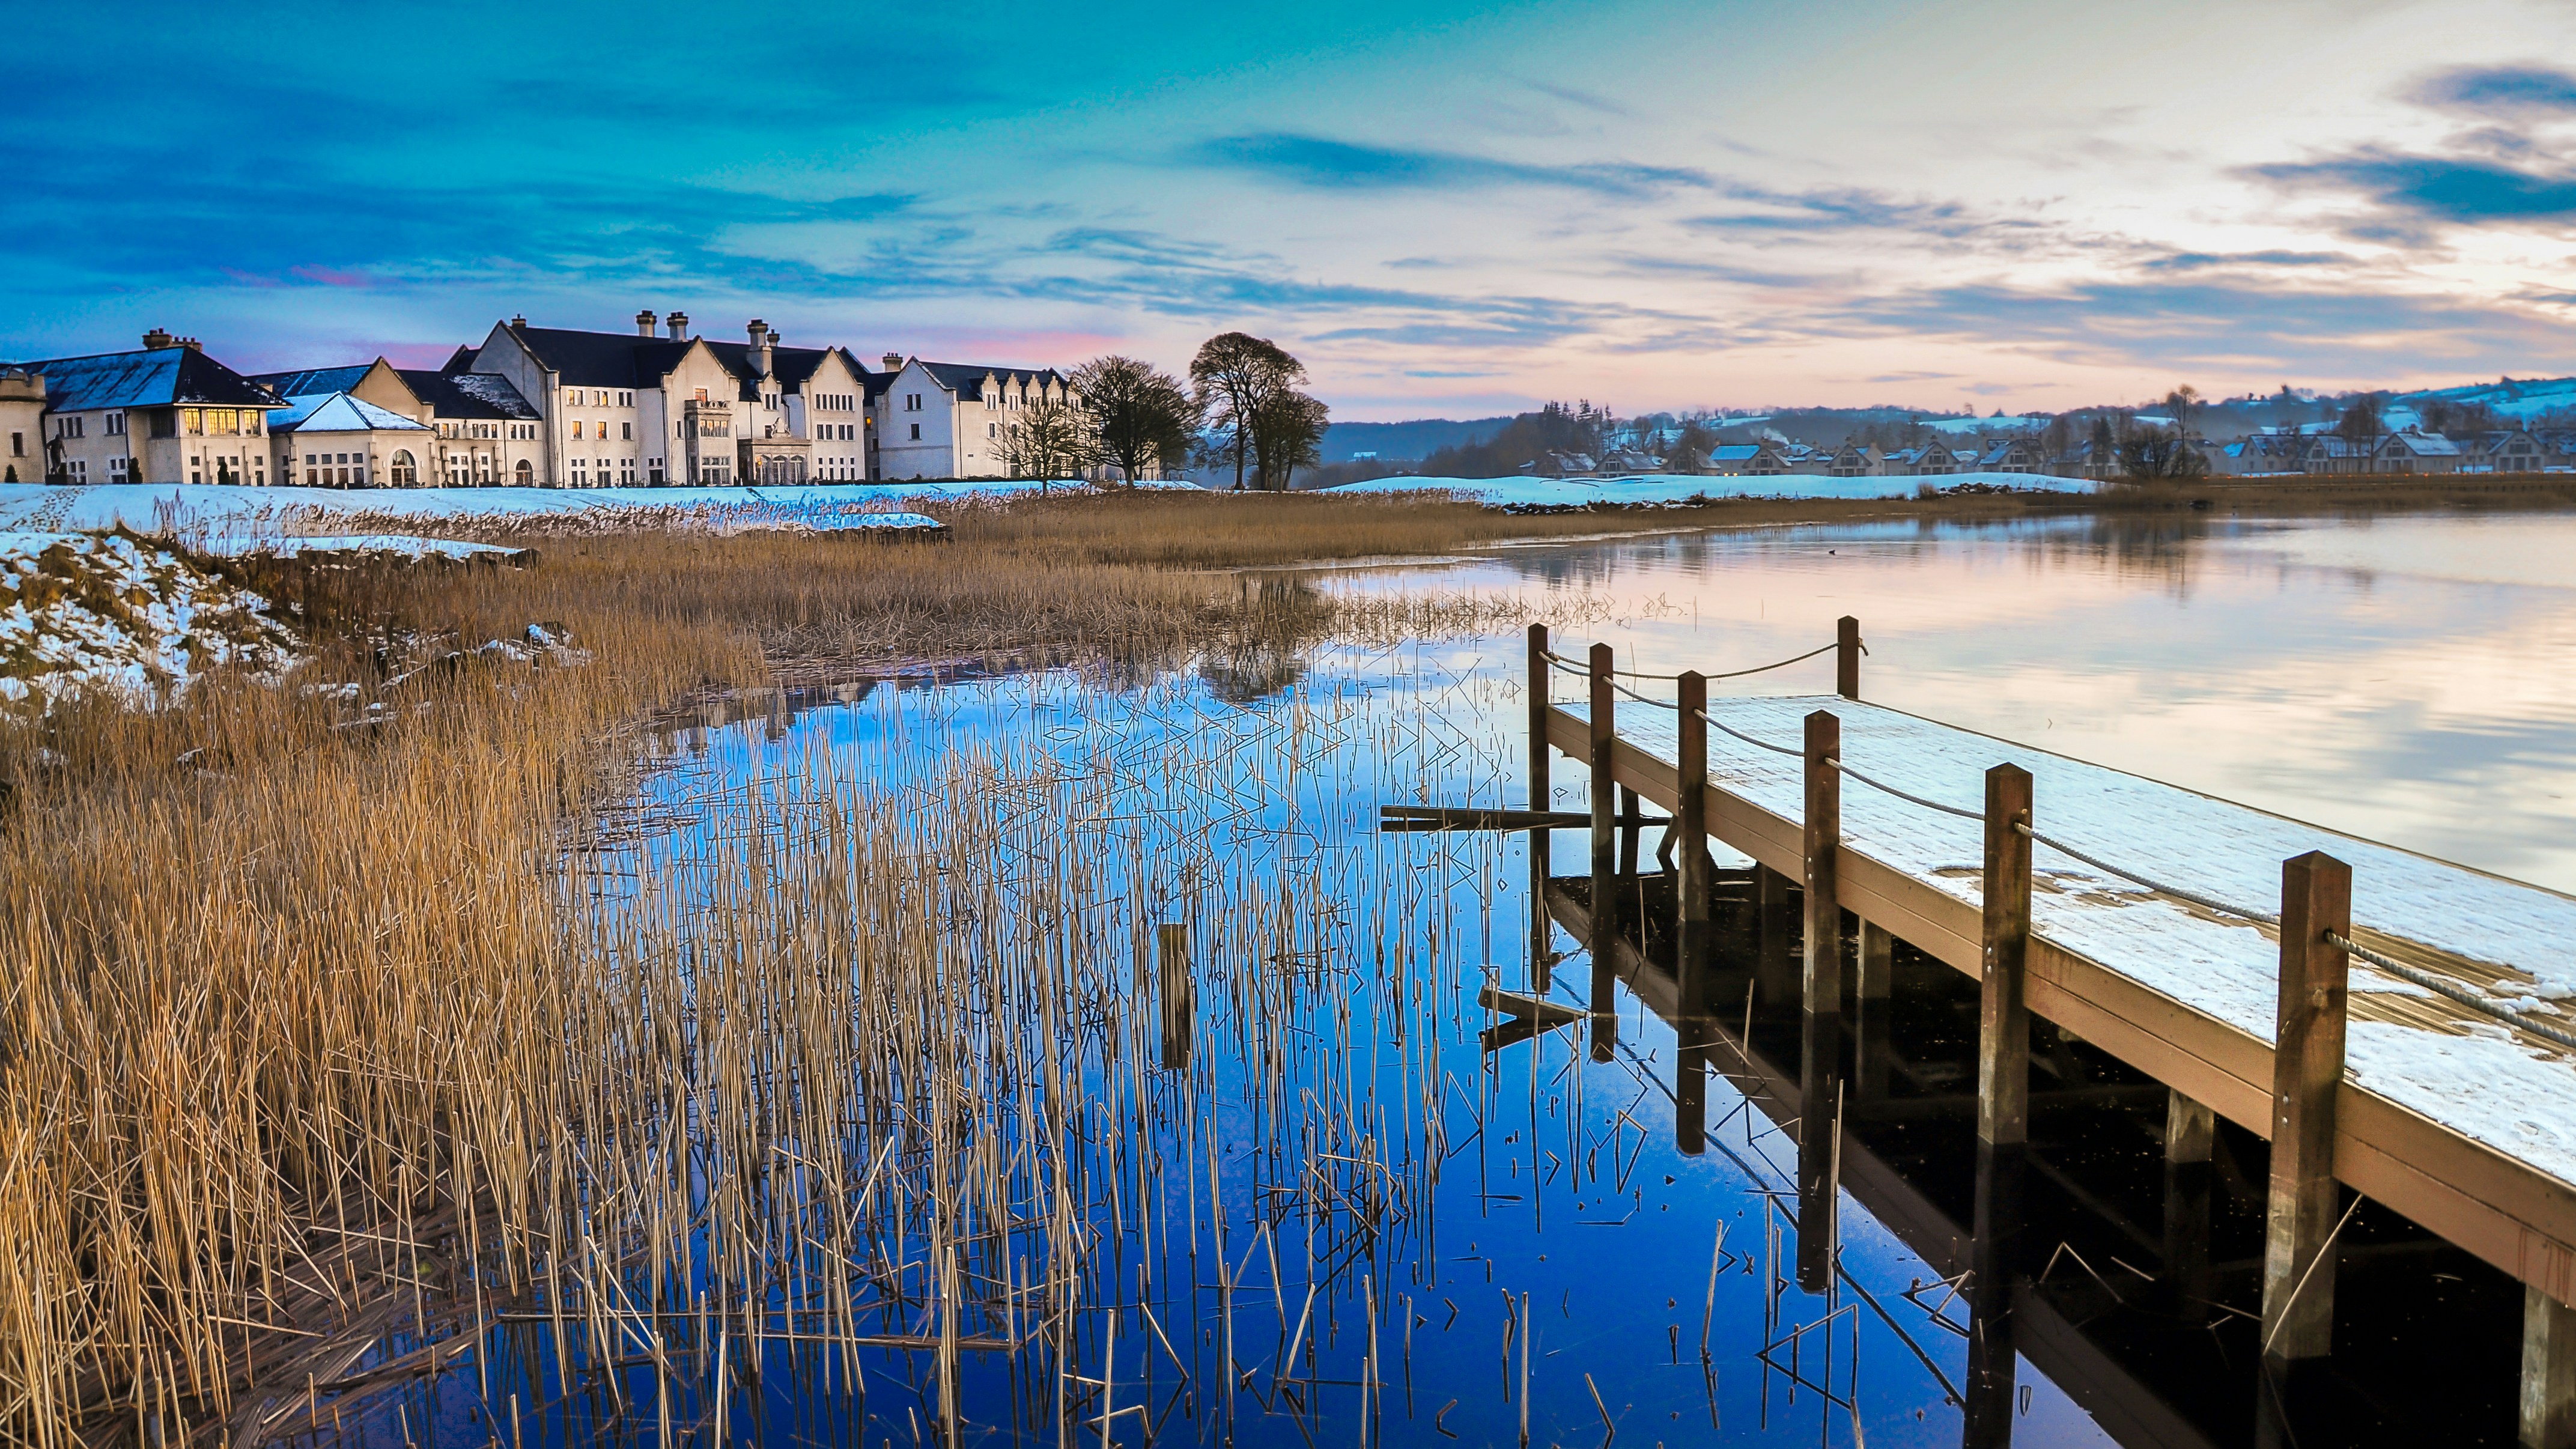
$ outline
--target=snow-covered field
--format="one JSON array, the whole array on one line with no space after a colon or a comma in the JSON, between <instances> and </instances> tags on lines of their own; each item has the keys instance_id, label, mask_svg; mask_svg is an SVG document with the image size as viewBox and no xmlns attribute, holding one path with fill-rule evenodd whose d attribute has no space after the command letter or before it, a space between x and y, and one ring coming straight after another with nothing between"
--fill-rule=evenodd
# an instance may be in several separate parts
<instances>
[{"instance_id":1,"label":"snow-covered field","mask_svg":"<svg viewBox=\"0 0 2576 1449\"><path fill-rule=\"evenodd\" d=\"M1694 498L1879 499L1914 497L1924 484L1946 490L1969 484L2032 491L2087 494L2096 488L2090 481L2032 474L1974 472L1935 476L1840 478L1811 475L1748 477L1653 475L1604 479L1521 477L1486 479L1392 477L1345 485L1329 490L1338 494L1443 491L1461 499L1499 506L1678 503Z\"/></svg>"}]
</instances>

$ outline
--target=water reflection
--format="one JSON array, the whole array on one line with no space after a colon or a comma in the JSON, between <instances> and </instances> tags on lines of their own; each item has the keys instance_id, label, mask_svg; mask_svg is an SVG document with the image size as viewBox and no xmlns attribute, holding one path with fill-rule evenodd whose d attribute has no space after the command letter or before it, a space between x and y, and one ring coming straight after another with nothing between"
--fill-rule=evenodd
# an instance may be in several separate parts
<instances>
[{"instance_id":1,"label":"water reflection","mask_svg":"<svg viewBox=\"0 0 2576 1449\"><path fill-rule=\"evenodd\" d=\"M1423 584L1542 595L1579 589L1610 595L1634 621L1597 632L1619 646L1622 668L1715 670L1782 657L1829 638L1837 615L1857 614L1869 641L1863 697L1950 723L2146 775L2559 889L2576 889L2576 670L2576 520L2564 516L2248 521L2199 514L1821 526L1516 548L1432 572L1354 577L1348 588L1394 590ZM1830 688L1828 661L1718 687L1765 694Z\"/></svg>"}]
</instances>

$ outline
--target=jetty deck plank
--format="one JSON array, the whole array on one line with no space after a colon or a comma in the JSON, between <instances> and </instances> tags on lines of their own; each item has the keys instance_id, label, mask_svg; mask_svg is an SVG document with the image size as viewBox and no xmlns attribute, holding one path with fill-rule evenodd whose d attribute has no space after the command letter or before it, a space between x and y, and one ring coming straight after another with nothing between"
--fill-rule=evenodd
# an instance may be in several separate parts
<instances>
[{"instance_id":1,"label":"jetty deck plank","mask_svg":"<svg viewBox=\"0 0 2576 1449\"><path fill-rule=\"evenodd\" d=\"M2400 956L2530 1006L2576 992L2576 898L1906 713L1832 696L1712 700L1711 719L1760 740L1795 747L1807 712L1829 708L1842 719L1845 764L1916 795L1975 811L1985 768L2009 761L2033 772L2036 828L2127 869L2225 902L2276 911L2282 859L2319 848L2353 864L2355 921ZM2337 1132L2335 1175L2563 1302L2576 1301L2576 1062L2555 1046L2479 1017L2355 962L2346 1097ZM2258 1134L2267 1135L2278 951L2275 932L2126 882L2041 845L2036 855L2030 1008ZM1858 915L1973 977L1979 966L1981 826L1853 783L1843 790L1842 903ZM1712 837L1776 871L1801 874L1802 762L1711 730L1707 816ZM1612 756L1614 777L1668 810L1678 803L1677 715L1621 699ZM1572 703L1548 711L1549 742L1568 752L1589 751L1588 709Z\"/></svg>"}]
</instances>

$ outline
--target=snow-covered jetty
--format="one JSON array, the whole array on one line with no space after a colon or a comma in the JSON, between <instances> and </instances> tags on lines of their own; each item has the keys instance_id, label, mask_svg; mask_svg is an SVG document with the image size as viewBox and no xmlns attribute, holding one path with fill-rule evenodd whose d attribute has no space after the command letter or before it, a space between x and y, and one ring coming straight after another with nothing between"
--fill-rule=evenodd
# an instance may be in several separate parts
<instances>
[{"instance_id":1,"label":"snow-covered jetty","mask_svg":"<svg viewBox=\"0 0 2576 1449\"><path fill-rule=\"evenodd\" d=\"M1754 982L1768 1005L1803 1016L1793 1109L1803 1214L1830 1211L1839 1114L1864 1109L1871 1032L1884 1034L1890 942L1898 940L1979 983L1977 1254L2011 1235L2030 1108L2028 1020L2041 1017L2166 1088L2168 1162L2206 1160L2212 1120L2232 1121L2272 1144L2261 1319L2266 1359L2290 1367L2330 1352L2343 1187L2384 1205L2527 1285L2524 1401L2549 1415L2575 1409L2576 1297L2576 1015L2576 898L1862 701L1858 622L1845 619L1839 640L1800 658L1838 655L1836 695L1708 699L1707 675L1647 676L1616 670L1608 646L1558 652L1538 628L1530 641L1532 806L1548 800L1552 746L1590 779L1591 882L1550 875L1546 831L1533 837L1533 889L1622 975L1638 974L1649 935L1670 947L1658 971L1688 1057L1706 1048L1712 1070L1754 1065L1736 1028L1754 1005L1742 978L1716 993L1706 837L1751 858L1766 933L1802 914L1804 954ZM1663 808L1679 849L1662 875L1637 876L1638 800ZM1605 972L1595 973L1594 1032L1616 1034ZM1971 1293L1980 1320L2011 1297ZM1860 922L1848 972L1843 912ZM1991 1282L2007 1277L2000 1259L1975 1265ZM2010 1351L1986 1362L2009 1385ZM1973 1421L1981 1388L1962 1388Z\"/></svg>"}]
</instances>

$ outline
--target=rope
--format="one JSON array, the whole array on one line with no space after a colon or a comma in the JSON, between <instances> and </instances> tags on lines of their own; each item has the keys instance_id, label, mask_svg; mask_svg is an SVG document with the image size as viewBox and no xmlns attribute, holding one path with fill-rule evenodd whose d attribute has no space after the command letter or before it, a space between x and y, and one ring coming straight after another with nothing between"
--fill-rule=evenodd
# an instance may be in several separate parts
<instances>
[{"instance_id":1,"label":"rope","mask_svg":"<svg viewBox=\"0 0 2576 1449\"><path fill-rule=\"evenodd\" d=\"M1804 661L1839 648L1838 641L1774 663L1740 670L1703 675L1708 680L1736 678L1771 671ZM1591 671L1588 662L1563 656L1551 651L1541 651L1544 658L1568 672L1589 678ZM1631 679L1678 683L1679 674L1663 674L1615 669L1610 671L1613 675Z\"/></svg>"},{"instance_id":2,"label":"rope","mask_svg":"<svg viewBox=\"0 0 2576 1449\"><path fill-rule=\"evenodd\" d=\"M1804 753L1802 749L1785 747L1763 740L1734 729L1710 716L1704 709L1691 712L1703 722L1724 733L1744 742L1775 753L1802 758Z\"/></svg>"},{"instance_id":3,"label":"rope","mask_svg":"<svg viewBox=\"0 0 2576 1449\"><path fill-rule=\"evenodd\" d=\"M2504 1005L2457 983L2405 964L2353 941L2338 932L2325 932L2326 941L2386 972L2488 1016L2498 1018L2516 1028L2570 1049L2576 1049L2576 1035L2546 1024L2514 1007Z\"/></svg>"},{"instance_id":4,"label":"rope","mask_svg":"<svg viewBox=\"0 0 2576 1449\"><path fill-rule=\"evenodd\" d=\"M1640 703L1668 710L1679 710L1678 702L1658 700L1643 696L1612 679L1606 681L1611 688Z\"/></svg>"},{"instance_id":5,"label":"rope","mask_svg":"<svg viewBox=\"0 0 2576 1449\"><path fill-rule=\"evenodd\" d=\"M1982 822L1984 817L1981 812L1967 810L1915 795L1875 779L1845 764L1838 759L1828 757L1826 762L1846 777L1854 779L1890 795L1917 805L1957 817Z\"/></svg>"}]
</instances>

